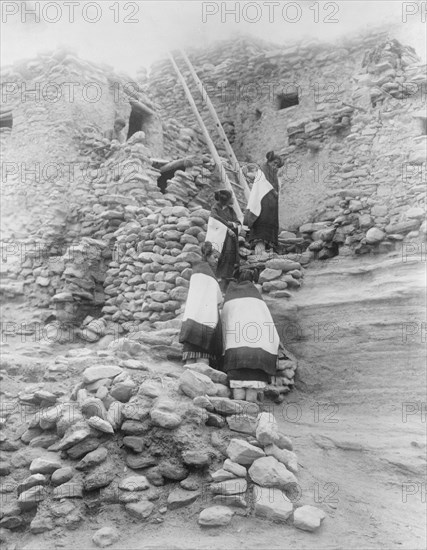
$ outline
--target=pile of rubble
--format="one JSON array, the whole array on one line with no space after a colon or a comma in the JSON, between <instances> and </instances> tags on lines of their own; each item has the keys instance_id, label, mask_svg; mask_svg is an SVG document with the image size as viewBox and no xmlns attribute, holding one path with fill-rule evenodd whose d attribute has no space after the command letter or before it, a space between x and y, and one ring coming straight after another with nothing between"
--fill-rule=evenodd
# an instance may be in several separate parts
<instances>
[{"instance_id":1,"label":"pile of rubble","mask_svg":"<svg viewBox=\"0 0 427 550\"><path fill-rule=\"evenodd\" d=\"M260 404L230 399L226 374L201 363L182 367L172 363L156 364L141 346L134 348L129 340L127 345L111 350L95 352L88 349L70 350L66 356L58 356L43 374L44 382L28 384L25 390L16 394L5 392L1 410L0 467L4 504L1 511L0 526L2 540L9 539L10 533L29 525L32 534L76 528L84 521L85 510L96 510L100 504L123 507L130 518L162 523L167 512L192 505L200 512L199 524L203 526L226 525L234 513L253 514L276 521L290 520L298 466L291 441L279 431L273 414L261 412ZM294 522L297 527L312 530L320 525L322 514L302 508L295 509ZM11 365L5 361L1 375L5 381L13 374ZM68 389L77 373L81 381Z\"/></svg>"}]
</instances>

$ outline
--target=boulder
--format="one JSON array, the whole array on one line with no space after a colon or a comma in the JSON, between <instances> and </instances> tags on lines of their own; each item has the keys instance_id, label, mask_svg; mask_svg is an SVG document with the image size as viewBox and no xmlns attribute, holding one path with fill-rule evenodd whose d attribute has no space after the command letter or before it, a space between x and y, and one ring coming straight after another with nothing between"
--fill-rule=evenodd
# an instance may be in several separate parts
<instances>
[{"instance_id":1,"label":"boulder","mask_svg":"<svg viewBox=\"0 0 427 550\"><path fill-rule=\"evenodd\" d=\"M54 499L58 499L58 500L66 498L83 498L83 486L82 482L67 482L55 488L52 495Z\"/></svg>"},{"instance_id":2,"label":"boulder","mask_svg":"<svg viewBox=\"0 0 427 550\"><path fill-rule=\"evenodd\" d=\"M275 458L271 456L256 459L249 469L249 475L254 482L255 483L264 487L270 487L285 488L291 484L296 484L297 480L293 474L281 463Z\"/></svg>"},{"instance_id":3,"label":"boulder","mask_svg":"<svg viewBox=\"0 0 427 550\"><path fill-rule=\"evenodd\" d=\"M281 489L261 487L254 484L254 499L255 505L254 510L255 516L264 517L273 521L284 522L291 516L293 509L293 504Z\"/></svg>"},{"instance_id":4,"label":"boulder","mask_svg":"<svg viewBox=\"0 0 427 550\"><path fill-rule=\"evenodd\" d=\"M111 526L106 526L96 531L92 538L93 543L97 546L102 548L110 546L116 542L120 539L120 535L116 528Z\"/></svg>"},{"instance_id":5,"label":"boulder","mask_svg":"<svg viewBox=\"0 0 427 550\"><path fill-rule=\"evenodd\" d=\"M313 506L308 505L304 505L296 509L294 513L294 526L299 529L309 531L313 531L320 527L321 522L325 519L326 515L322 510Z\"/></svg>"},{"instance_id":6,"label":"boulder","mask_svg":"<svg viewBox=\"0 0 427 550\"><path fill-rule=\"evenodd\" d=\"M56 470L62 468L62 464L58 456L54 453L47 453L38 458L32 461L30 465L30 470L31 474L35 474L39 473L44 474L52 474Z\"/></svg>"},{"instance_id":7,"label":"boulder","mask_svg":"<svg viewBox=\"0 0 427 550\"><path fill-rule=\"evenodd\" d=\"M228 381L227 374L221 371L212 368L204 363L194 363L185 366L193 371L195 371L199 373L209 377L212 381L212 382L226 385Z\"/></svg>"},{"instance_id":8,"label":"boulder","mask_svg":"<svg viewBox=\"0 0 427 550\"><path fill-rule=\"evenodd\" d=\"M59 469L54 472L53 473L51 477L51 483L55 486L57 486L67 482L73 477L73 471L71 467L64 467Z\"/></svg>"},{"instance_id":9,"label":"boulder","mask_svg":"<svg viewBox=\"0 0 427 550\"><path fill-rule=\"evenodd\" d=\"M239 415L233 415L226 417L227 424L230 430L242 433L250 434L251 435L255 435L256 431L256 420L252 417L247 416L237 414Z\"/></svg>"},{"instance_id":10,"label":"boulder","mask_svg":"<svg viewBox=\"0 0 427 550\"><path fill-rule=\"evenodd\" d=\"M205 509L199 514L198 522L200 526L207 527L211 527L224 526L229 524L233 516L234 512L229 508L225 506L216 505Z\"/></svg>"},{"instance_id":11,"label":"boulder","mask_svg":"<svg viewBox=\"0 0 427 550\"><path fill-rule=\"evenodd\" d=\"M375 244L380 242L384 239L386 235L383 231L378 228L374 227L372 227L367 231L366 236L366 242L369 244Z\"/></svg>"},{"instance_id":12,"label":"boulder","mask_svg":"<svg viewBox=\"0 0 427 550\"><path fill-rule=\"evenodd\" d=\"M272 413L262 412L264 413L259 414L256 421L256 437L258 441L261 445L268 445L273 443L278 437L278 425L274 416Z\"/></svg>"},{"instance_id":13,"label":"boulder","mask_svg":"<svg viewBox=\"0 0 427 550\"><path fill-rule=\"evenodd\" d=\"M280 462L285 465L288 470L297 475L298 469L298 462L297 457L295 453L286 449L279 449L275 444L271 444L264 447L265 454L268 456L272 456Z\"/></svg>"}]
</instances>

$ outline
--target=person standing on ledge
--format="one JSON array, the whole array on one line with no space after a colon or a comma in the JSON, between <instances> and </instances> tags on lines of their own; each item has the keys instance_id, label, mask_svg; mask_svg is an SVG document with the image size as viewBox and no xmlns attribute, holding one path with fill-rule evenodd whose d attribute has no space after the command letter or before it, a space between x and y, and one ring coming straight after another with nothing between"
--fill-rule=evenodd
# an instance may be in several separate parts
<instances>
[{"instance_id":1,"label":"person standing on ledge","mask_svg":"<svg viewBox=\"0 0 427 550\"><path fill-rule=\"evenodd\" d=\"M125 138L122 132L123 128L126 126L126 122L122 118L118 118L114 120L114 125L113 129L106 130L103 135L104 137L110 141L116 140L120 143L125 143Z\"/></svg>"},{"instance_id":2,"label":"person standing on ledge","mask_svg":"<svg viewBox=\"0 0 427 550\"><path fill-rule=\"evenodd\" d=\"M238 270L240 261L239 254L238 238L240 222L232 205L232 193L227 189L222 189L215 192L214 197L216 201L213 206L209 217L206 238L206 242L211 242L214 248L214 252L218 257L218 262L216 270L216 275L222 289L225 291L228 284Z\"/></svg>"},{"instance_id":3,"label":"person standing on ledge","mask_svg":"<svg viewBox=\"0 0 427 550\"><path fill-rule=\"evenodd\" d=\"M245 221L249 229L248 241L254 246L256 256L261 257L266 253L266 246L275 249L278 244L279 218L278 211L278 192L279 186L277 174L278 169L283 165L283 160L272 151L266 154L267 161L260 169L255 165L248 165L243 170L248 180L253 183L249 198L245 217Z\"/></svg>"},{"instance_id":4,"label":"person standing on ledge","mask_svg":"<svg viewBox=\"0 0 427 550\"><path fill-rule=\"evenodd\" d=\"M222 293L212 270L215 266L215 260L213 256L211 243L206 242L201 246L203 261L194 265L190 281L188 294L179 338L179 342L183 344L183 360L186 364L202 362L216 368L220 367L222 352L222 343L221 326L219 314L219 306L222 302Z\"/></svg>"},{"instance_id":5,"label":"person standing on ledge","mask_svg":"<svg viewBox=\"0 0 427 550\"><path fill-rule=\"evenodd\" d=\"M258 393L263 390L268 383L270 377L276 375L279 344L279 337L270 312L253 282L253 273L249 270L243 270L239 277L239 283L231 282L225 295L222 313L222 332L224 336L224 350L223 369L227 374L234 399L256 402Z\"/></svg>"}]
</instances>

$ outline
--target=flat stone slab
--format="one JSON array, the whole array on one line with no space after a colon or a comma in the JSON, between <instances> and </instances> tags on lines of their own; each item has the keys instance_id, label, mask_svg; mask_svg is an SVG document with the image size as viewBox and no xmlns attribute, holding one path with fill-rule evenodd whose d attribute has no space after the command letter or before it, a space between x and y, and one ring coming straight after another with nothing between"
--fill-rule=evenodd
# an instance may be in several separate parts
<instances>
[{"instance_id":1,"label":"flat stone slab","mask_svg":"<svg viewBox=\"0 0 427 550\"><path fill-rule=\"evenodd\" d=\"M123 370L121 367L112 365L96 365L98 366L89 367L82 373L84 384L90 384L98 380L106 378L112 378L123 372Z\"/></svg>"},{"instance_id":2,"label":"flat stone slab","mask_svg":"<svg viewBox=\"0 0 427 550\"><path fill-rule=\"evenodd\" d=\"M265 456L264 451L258 447L256 447L243 440L237 439L231 439L228 447L226 452L231 461L235 462L242 465L250 465L256 460L260 458Z\"/></svg>"},{"instance_id":3,"label":"flat stone slab","mask_svg":"<svg viewBox=\"0 0 427 550\"><path fill-rule=\"evenodd\" d=\"M223 464L223 469L228 471L232 473L237 477L246 477L247 473L247 471L245 467L241 465L236 463L229 459L226 459Z\"/></svg>"},{"instance_id":4,"label":"flat stone slab","mask_svg":"<svg viewBox=\"0 0 427 550\"><path fill-rule=\"evenodd\" d=\"M197 500L200 495L200 491L189 491L181 488L177 488L172 491L169 495L167 501L167 505L170 510L181 508L191 504Z\"/></svg>"}]
</instances>

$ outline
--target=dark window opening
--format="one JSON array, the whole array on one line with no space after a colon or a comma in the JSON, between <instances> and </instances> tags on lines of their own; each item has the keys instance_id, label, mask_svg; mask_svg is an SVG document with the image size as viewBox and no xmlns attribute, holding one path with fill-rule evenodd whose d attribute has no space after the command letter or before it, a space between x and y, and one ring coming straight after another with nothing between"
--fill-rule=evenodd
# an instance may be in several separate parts
<instances>
[{"instance_id":1,"label":"dark window opening","mask_svg":"<svg viewBox=\"0 0 427 550\"><path fill-rule=\"evenodd\" d=\"M12 129L13 125L13 120L12 111L8 110L9 111L4 111L0 109L0 128L8 128Z\"/></svg>"},{"instance_id":2,"label":"dark window opening","mask_svg":"<svg viewBox=\"0 0 427 550\"><path fill-rule=\"evenodd\" d=\"M144 126L150 121L151 115L146 114L132 107L131 113L129 119L129 124L128 129L127 140L134 134L139 131L144 131Z\"/></svg>"},{"instance_id":3,"label":"dark window opening","mask_svg":"<svg viewBox=\"0 0 427 550\"><path fill-rule=\"evenodd\" d=\"M169 181L173 178L177 170L181 170L185 171L188 164L186 159L178 159L170 162L163 160L158 159L153 161L153 167L159 170L161 173L157 180L157 185L160 191L164 194L167 192L167 185Z\"/></svg>"},{"instance_id":4,"label":"dark window opening","mask_svg":"<svg viewBox=\"0 0 427 550\"><path fill-rule=\"evenodd\" d=\"M288 108L299 104L298 92L295 92L291 93L286 93L278 94L276 97L277 106L277 110L280 110Z\"/></svg>"},{"instance_id":5,"label":"dark window opening","mask_svg":"<svg viewBox=\"0 0 427 550\"><path fill-rule=\"evenodd\" d=\"M167 184L169 180L173 178L175 173L176 169L171 169L161 174L161 175L157 180L157 185L162 193L165 194L166 192Z\"/></svg>"}]
</instances>

